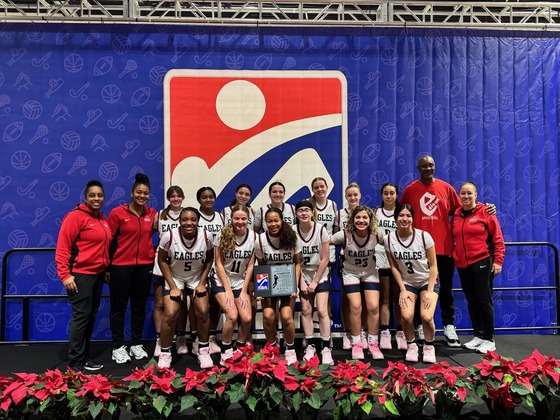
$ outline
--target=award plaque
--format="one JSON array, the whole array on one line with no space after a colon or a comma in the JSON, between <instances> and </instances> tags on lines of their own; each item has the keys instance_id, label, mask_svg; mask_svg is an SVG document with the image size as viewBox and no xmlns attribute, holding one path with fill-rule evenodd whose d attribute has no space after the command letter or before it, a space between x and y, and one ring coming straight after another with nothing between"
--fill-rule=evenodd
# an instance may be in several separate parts
<instances>
[{"instance_id":1,"label":"award plaque","mask_svg":"<svg viewBox=\"0 0 560 420\"><path fill-rule=\"evenodd\" d=\"M289 296L297 291L295 275L295 269L293 264L280 264L278 265L258 265L254 267L255 296L266 297L272 297Z\"/></svg>"}]
</instances>

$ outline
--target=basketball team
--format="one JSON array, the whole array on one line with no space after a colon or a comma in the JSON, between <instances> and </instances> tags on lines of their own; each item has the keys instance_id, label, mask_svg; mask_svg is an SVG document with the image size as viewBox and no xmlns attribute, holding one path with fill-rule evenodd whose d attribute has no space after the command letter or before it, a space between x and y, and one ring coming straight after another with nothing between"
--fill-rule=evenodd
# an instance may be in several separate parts
<instances>
[{"instance_id":1,"label":"basketball team","mask_svg":"<svg viewBox=\"0 0 560 420\"><path fill-rule=\"evenodd\" d=\"M216 194L211 187L201 187L197 192L198 207L183 207L184 193L180 186L172 186L165 192L169 205L159 212L149 206L150 180L143 174L137 174L131 192L131 202L112 209L106 219L101 211L105 197L102 183L94 179L86 185L84 201L65 216L60 229L55 258L58 272L72 307L68 347L69 368L96 372L104 366L90 357L90 341L104 283L108 283L110 292L110 326L113 344L112 359L119 364L150 357L142 343L147 301L153 289L156 339L155 352L159 368L170 368L174 351L182 356L190 351L197 356L200 367L206 370L214 365L211 355L219 353L221 365L252 340L253 322L260 302L266 342L279 346L283 336L283 355L289 364L295 363L300 355L305 361L317 354L325 364L334 365L329 293L334 270L341 280L341 317L344 329L342 348L351 352L351 359L364 359L367 352L374 359L384 359L383 351L392 350L394 337L397 349L405 351L405 361L418 363L420 350L423 363L436 363L434 314L439 299L445 341L448 346L461 347L456 331L452 278L456 266L467 302L474 337L462 346L480 353L496 350L494 335L493 278L502 271L505 247L494 205L477 202L477 186L471 181L463 183L457 193L451 185L435 177L435 161L428 154L418 159L419 178L406 187L399 198L398 186L390 182L382 185L380 205L374 209L360 203L360 187L354 182L345 187L346 208L338 209L336 203L328 198L327 180L319 177L311 181L312 196L293 205L283 201L286 193L283 183L274 181L268 188L270 204L254 210L250 205L252 190L249 184L240 184L230 205L218 212L214 208ZM256 296L253 275L255 265L293 265L296 285L290 296ZM302 343L296 349L294 311L297 298L301 304ZM130 341L125 340L125 315L130 304ZM319 335L314 332L313 311L317 312ZM159 232L159 244L154 251L152 236ZM215 334L221 318L223 322L219 342Z\"/></svg>"}]
</instances>

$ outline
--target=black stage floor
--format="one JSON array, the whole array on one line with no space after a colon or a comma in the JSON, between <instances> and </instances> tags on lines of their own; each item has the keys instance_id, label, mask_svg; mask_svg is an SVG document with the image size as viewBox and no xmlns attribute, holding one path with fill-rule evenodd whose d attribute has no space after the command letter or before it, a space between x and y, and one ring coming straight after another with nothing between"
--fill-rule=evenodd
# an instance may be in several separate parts
<instances>
[{"instance_id":1,"label":"black stage floor","mask_svg":"<svg viewBox=\"0 0 560 420\"><path fill-rule=\"evenodd\" d=\"M41 344L17 345L4 343L0 345L0 375L8 375L14 372L31 372L40 373L50 369L66 370L66 344ZM528 334L524 335L495 335L497 352L503 356L512 357L515 361L519 361L537 349L544 355L560 356L560 335L549 335ZM117 378L128 376L134 368L143 366L147 361L133 361L129 364L119 365L111 360L111 343L92 343L92 357L104 364L104 368L99 372ZM481 361L481 355L465 349L447 347L439 335L436 339L436 355L438 361L446 361L453 365L467 366ZM479 404L467 404L463 410L462 419L491 419L485 405L479 400ZM376 361L367 356L365 361L369 361L380 374L390 361L404 361L404 352L393 350L384 352L386 360ZM198 369L197 358L189 353L183 356L175 356L172 367L183 375L185 368ZM337 360L345 360L350 357L350 352L342 350L340 339L335 339L333 355ZM514 418L521 419L534 417L534 410L522 407L517 407ZM228 418L234 419L243 418L243 411L234 404L228 412ZM321 411L320 419L332 418L333 403L329 402ZM424 409L425 418L435 418L435 410L429 406ZM371 418L384 417L377 407L372 412ZM133 414L124 412L120 419L138 419ZM153 352L153 343L149 342L144 344L149 352ZM459 336L463 342L469 341L470 336ZM213 355L214 363L219 364L219 355ZM280 418L287 419L291 418L287 411ZM178 416L175 418L189 418L193 416ZM427 367L421 363L417 363L418 367Z\"/></svg>"}]
</instances>

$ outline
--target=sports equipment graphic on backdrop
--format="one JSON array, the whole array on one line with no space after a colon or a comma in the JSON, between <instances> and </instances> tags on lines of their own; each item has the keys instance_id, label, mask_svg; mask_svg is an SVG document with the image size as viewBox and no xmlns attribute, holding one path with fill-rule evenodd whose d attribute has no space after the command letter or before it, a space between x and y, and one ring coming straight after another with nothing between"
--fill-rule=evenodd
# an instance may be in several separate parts
<instances>
[{"instance_id":1,"label":"sports equipment graphic on backdrop","mask_svg":"<svg viewBox=\"0 0 560 420\"><path fill-rule=\"evenodd\" d=\"M436 176L456 186L471 178L479 185L479 199L497 204L499 221L507 241L560 241L558 219L560 177L558 143L560 96L556 61L548 57L560 48L560 40L547 33L526 36L516 32L466 32L458 30L425 30L377 28L320 28L49 24L0 24L0 185L0 255L15 247L54 247L62 216L81 200L84 184L93 177L103 181L106 193L105 213L128 199L135 172L146 172L152 181L151 205L160 209L164 203L164 168L164 79L169 72L193 69L185 79L215 78L219 83L245 86L257 108L247 115L258 117L262 112L263 97L267 107L260 121L246 119L254 128L222 123L204 85L194 90L213 111L226 147L215 151L191 150L193 156L223 171L217 209L230 203L235 185L245 181L253 186L255 205L267 197L264 188L273 178L292 179L291 164L315 161L316 167L303 172L301 183L288 186L289 202L309 196L309 181L319 174L332 181L330 195L342 208L342 187L347 181L360 183L364 205L380 205L379 189L385 181L396 182L401 189L418 176L415 168L418 154L431 153L436 160ZM282 99L293 116L275 116L275 122L268 122L269 105L278 102L267 97L266 79L273 75L281 83L306 86L305 78L323 78L336 86L342 119L347 118L347 130L341 124L289 135L298 103L304 100L314 103L324 100L315 94ZM496 326L546 326L556 321L554 290L496 292ZM58 294L63 291L50 255L20 253L11 255L6 273L8 294ZM545 247L508 248L503 273L496 279L495 286L551 286L554 280L551 252ZM65 339L69 307L63 294L60 299L31 301L31 339ZM22 301L9 301L5 321L10 340L21 338ZM281 127L267 149L248 150L242 145L273 131ZM93 336L108 339L107 305L104 301ZM456 319L466 328L465 304L458 302ZM192 188L213 183L211 179L198 183L189 178L182 187ZM320 110L304 118L322 120L333 112ZM344 152L342 134L348 133L347 160L334 156ZM223 115L226 119L239 110L226 108ZM330 92L322 92L327 103L334 103ZM185 204L196 205L195 197L187 195ZM238 156L229 167L227 156ZM334 148L320 146L335 141ZM215 141L209 135L203 143ZM348 175L342 169L347 161Z\"/></svg>"},{"instance_id":2,"label":"sports equipment graphic on backdrop","mask_svg":"<svg viewBox=\"0 0 560 420\"><path fill-rule=\"evenodd\" d=\"M165 132L165 185L181 185L187 197L192 197L201 185L211 185L222 200L217 202L216 208L224 207L234 195L238 183L249 183L253 189L252 206L257 208L269 202L268 184L280 179L286 188L286 201L295 202L311 195L310 184L313 177L322 175L328 182L332 199L340 200L347 180L348 147L346 105L346 79L342 73L325 71L225 71L173 70L167 74L164 85L165 126L170 128Z\"/></svg>"}]
</instances>

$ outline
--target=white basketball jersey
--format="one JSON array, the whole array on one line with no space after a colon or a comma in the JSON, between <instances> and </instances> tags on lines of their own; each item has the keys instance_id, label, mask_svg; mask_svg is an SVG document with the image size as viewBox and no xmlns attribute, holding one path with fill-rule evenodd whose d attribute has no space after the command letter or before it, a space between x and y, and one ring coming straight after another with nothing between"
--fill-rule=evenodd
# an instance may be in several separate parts
<instances>
[{"instance_id":1,"label":"white basketball jersey","mask_svg":"<svg viewBox=\"0 0 560 420\"><path fill-rule=\"evenodd\" d=\"M259 235L255 250L255 255L257 259L264 259L266 265L285 264L292 263L295 255L301 253L302 249L301 240L297 237L295 248L291 249L279 249L279 238L275 237L270 237L267 231Z\"/></svg>"},{"instance_id":2,"label":"white basketball jersey","mask_svg":"<svg viewBox=\"0 0 560 420\"><path fill-rule=\"evenodd\" d=\"M391 232L393 232L397 229L397 225L395 220L393 216L394 214L394 210L386 210L381 207L376 209L376 217L378 221L379 230L379 234L385 237ZM390 264L386 254L385 247L381 244L377 245L375 250L376 254L377 268L380 269L390 269Z\"/></svg>"},{"instance_id":3,"label":"white basketball jersey","mask_svg":"<svg viewBox=\"0 0 560 420\"><path fill-rule=\"evenodd\" d=\"M329 242L329 236L324 225L317 223L313 223L313 227L305 234L301 232L299 225L295 225L293 228L301 241L302 245L302 276L308 285L311 283L319 267L321 260L321 255L322 245ZM322 283L329 280L329 270L328 266L318 283Z\"/></svg>"},{"instance_id":4,"label":"white basketball jersey","mask_svg":"<svg viewBox=\"0 0 560 420\"><path fill-rule=\"evenodd\" d=\"M375 247L380 241L377 236L368 234L367 238L360 238L343 230L336 233L331 237L333 243L342 247L341 252L344 258L343 265L343 273L353 274L358 277L370 275L377 275L377 271L375 261Z\"/></svg>"},{"instance_id":5,"label":"white basketball jersey","mask_svg":"<svg viewBox=\"0 0 560 420\"><path fill-rule=\"evenodd\" d=\"M338 210L337 218L337 222L340 229L340 230L344 230L346 225L346 223L350 215L350 211L346 208L345 208Z\"/></svg>"},{"instance_id":6,"label":"white basketball jersey","mask_svg":"<svg viewBox=\"0 0 560 420\"><path fill-rule=\"evenodd\" d=\"M229 206L223 209L221 213L224 227L226 225L227 225L231 224L232 212L232 208L233 207ZM250 207L248 207L249 211L248 229L253 230L254 230L255 215L255 211Z\"/></svg>"},{"instance_id":7,"label":"white basketball jersey","mask_svg":"<svg viewBox=\"0 0 560 420\"><path fill-rule=\"evenodd\" d=\"M201 217L198 222L198 226L204 228L212 237L213 241L215 241L218 234L221 230L224 225L221 213L215 212L212 216L208 216L200 212Z\"/></svg>"},{"instance_id":8,"label":"white basketball jersey","mask_svg":"<svg viewBox=\"0 0 560 420\"><path fill-rule=\"evenodd\" d=\"M234 250L229 252L222 251L223 259L223 264L231 289L236 290L242 289L247 268L254 252L255 244L257 240L258 236L254 231L248 230L244 237L236 237L236 245ZM218 276L216 272L213 277L215 284L219 287L224 287ZM221 234L219 234L216 243L216 247L219 249Z\"/></svg>"},{"instance_id":9,"label":"white basketball jersey","mask_svg":"<svg viewBox=\"0 0 560 420\"><path fill-rule=\"evenodd\" d=\"M337 206L335 202L329 199L328 198L323 208L316 206L317 221L325 226L329 235L332 235L335 227L339 227L338 220L338 213ZM335 252L335 247L331 245L330 250L329 262L334 263L336 259Z\"/></svg>"},{"instance_id":10,"label":"white basketball jersey","mask_svg":"<svg viewBox=\"0 0 560 420\"><path fill-rule=\"evenodd\" d=\"M169 265L174 280L187 284L189 288L195 288L198 284L203 270L207 252L213 250L213 243L211 237L203 228L199 227L196 236L191 240L185 239L181 233L181 228L177 228L165 233L162 238L160 243L159 248L167 252L169 259Z\"/></svg>"},{"instance_id":11,"label":"white basketball jersey","mask_svg":"<svg viewBox=\"0 0 560 420\"><path fill-rule=\"evenodd\" d=\"M268 229L265 220L265 215L267 210L271 207L269 204L258 209L255 213L255 220L254 225L255 231L259 232L267 231ZM283 221L287 223L292 226L296 224L296 218L295 209L293 205L286 203L282 203L282 209Z\"/></svg>"},{"instance_id":12,"label":"white basketball jersey","mask_svg":"<svg viewBox=\"0 0 560 420\"><path fill-rule=\"evenodd\" d=\"M176 228L180 226L179 220L180 216L181 210L176 211L170 210L169 211L165 220L161 217L163 210L158 211L158 228L160 241L164 233ZM154 263L153 274L157 276L161 276L162 274L158 264L157 252Z\"/></svg>"},{"instance_id":13,"label":"white basketball jersey","mask_svg":"<svg viewBox=\"0 0 560 420\"><path fill-rule=\"evenodd\" d=\"M419 288L428 282L429 274L429 267L426 250L434 246L434 242L432 236L427 232L417 229L413 229L412 235L407 238L400 238L396 231L390 233L385 239L385 245L386 251L392 255L396 262L404 283L414 287Z\"/></svg>"}]
</instances>

